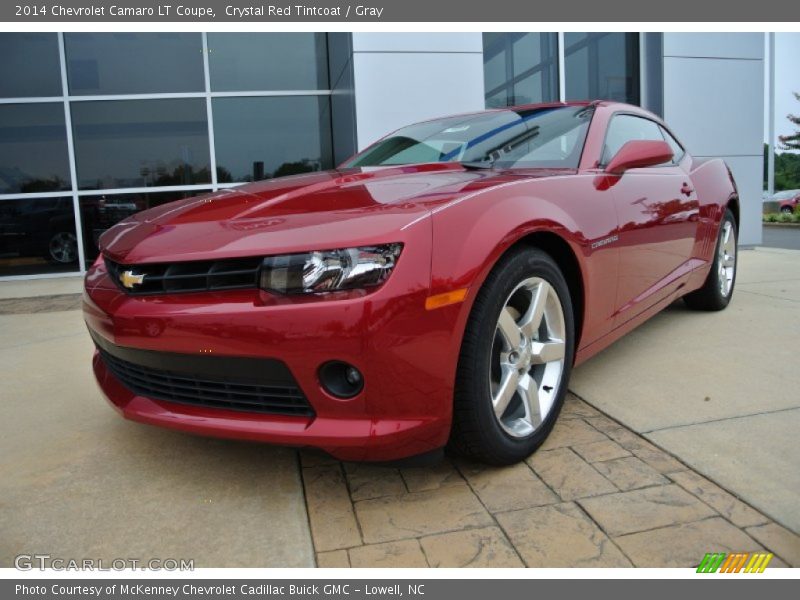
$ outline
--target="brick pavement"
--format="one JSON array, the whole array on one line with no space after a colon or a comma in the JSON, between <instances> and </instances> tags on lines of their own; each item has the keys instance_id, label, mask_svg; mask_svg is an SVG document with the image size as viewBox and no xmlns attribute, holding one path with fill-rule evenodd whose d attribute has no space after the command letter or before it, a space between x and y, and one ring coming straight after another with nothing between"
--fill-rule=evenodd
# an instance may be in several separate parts
<instances>
[{"instance_id":1,"label":"brick pavement","mask_svg":"<svg viewBox=\"0 0 800 600\"><path fill-rule=\"evenodd\" d=\"M317 451L301 451L302 478L318 567L695 567L707 551L769 551L775 554L770 567L800 566L800 538L724 490L629 429L570 394L550 438L524 463L498 469L469 461L448 459L435 467L398 469L366 464L341 463Z\"/></svg>"}]
</instances>

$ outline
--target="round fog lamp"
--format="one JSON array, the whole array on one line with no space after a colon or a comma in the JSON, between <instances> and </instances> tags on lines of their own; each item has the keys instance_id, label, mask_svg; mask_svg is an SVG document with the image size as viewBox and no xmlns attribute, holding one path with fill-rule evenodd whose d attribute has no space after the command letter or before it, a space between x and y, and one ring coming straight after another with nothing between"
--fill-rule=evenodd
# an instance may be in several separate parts
<instances>
[{"instance_id":1,"label":"round fog lamp","mask_svg":"<svg viewBox=\"0 0 800 600\"><path fill-rule=\"evenodd\" d=\"M331 395L338 398L345 399L353 398L363 390L364 380L362 373L354 366L341 361L329 361L320 366L319 371L319 380L324 390Z\"/></svg>"}]
</instances>

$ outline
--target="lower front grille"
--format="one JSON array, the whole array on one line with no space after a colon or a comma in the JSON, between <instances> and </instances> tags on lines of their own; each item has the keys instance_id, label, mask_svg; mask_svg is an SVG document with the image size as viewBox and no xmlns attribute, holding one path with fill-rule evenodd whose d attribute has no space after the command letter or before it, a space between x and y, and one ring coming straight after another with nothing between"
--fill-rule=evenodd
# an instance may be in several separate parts
<instances>
[{"instance_id":1,"label":"lower front grille","mask_svg":"<svg viewBox=\"0 0 800 600\"><path fill-rule=\"evenodd\" d=\"M314 416L314 411L284 364L279 361L243 358L195 356L139 350L114 346L94 335L101 358L109 371L127 388L138 395L159 400L218 409L298 416ZM225 366L237 362L237 368L229 369L239 376L226 376L222 373L229 371ZM257 369L243 377L242 372L252 368ZM152 366L154 360L165 368Z\"/></svg>"}]
</instances>

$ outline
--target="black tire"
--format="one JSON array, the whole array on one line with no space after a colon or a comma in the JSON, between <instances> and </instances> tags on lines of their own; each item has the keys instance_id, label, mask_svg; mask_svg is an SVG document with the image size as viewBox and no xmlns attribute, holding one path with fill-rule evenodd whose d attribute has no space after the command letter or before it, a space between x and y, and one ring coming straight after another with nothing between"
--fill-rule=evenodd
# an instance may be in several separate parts
<instances>
[{"instance_id":1,"label":"black tire","mask_svg":"<svg viewBox=\"0 0 800 600\"><path fill-rule=\"evenodd\" d=\"M568 287L559 267L548 254L536 248L523 247L513 250L498 262L479 291L467 323L459 360L455 385L453 422L448 449L460 455L495 465L513 464L526 458L542 444L552 429L563 404L574 357L575 338L573 310ZM562 309L564 329L564 357L559 383L554 391L552 407L542 422L530 434L523 437L513 437L501 426L492 406L490 364L500 311L505 309L506 302L520 283L532 277L540 278L550 284L556 293Z\"/></svg>"},{"instance_id":2,"label":"black tire","mask_svg":"<svg viewBox=\"0 0 800 600\"><path fill-rule=\"evenodd\" d=\"M786 214L791 214L793 213L793 209L789 206L788 206L781 207L781 213Z\"/></svg>"},{"instance_id":3,"label":"black tire","mask_svg":"<svg viewBox=\"0 0 800 600\"><path fill-rule=\"evenodd\" d=\"M48 238L47 245L45 249L45 257L50 263L61 265L71 264L78 261L78 254L77 239L74 233L70 231L57 230L52 232Z\"/></svg>"},{"instance_id":4,"label":"black tire","mask_svg":"<svg viewBox=\"0 0 800 600\"><path fill-rule=\"evenodd\" d=\"M684 296L684 301L687 306L695 310L716 311L722 310L727 307L733 295L738 268L738 232L734 216L730 209L726 209L721 221L714 252L714 257L706 280L701 288ZM735 261L732 278L728 294L723 293L722 289L720 271L720 247L723 242L723 235L727 223L731 228L731 233L734 237Z\"/></svg>"}]
</instances>

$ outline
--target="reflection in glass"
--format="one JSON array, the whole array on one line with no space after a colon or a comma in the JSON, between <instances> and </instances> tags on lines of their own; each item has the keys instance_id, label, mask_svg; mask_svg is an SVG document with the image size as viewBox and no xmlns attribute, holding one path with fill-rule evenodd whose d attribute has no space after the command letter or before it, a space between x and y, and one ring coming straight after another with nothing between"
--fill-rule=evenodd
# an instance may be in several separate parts
<instances>
[{"instance_id":1,"label":"reflection in glass","mask_svg":"<svg viewBox=\"0 0 800 600\"><path fill-rule=\"evenodd\" d=\"M98 252L98 241L103 232L120 221L135 213L170 202L204 193L203 191L177 191L172 192L117 194L106 194L95 196L84 196L80 198L80 209L84 246L85 258L88 266L96 259Z\"/></svg>"},{"instance_id":2,"label":"reflection in glass","mask_svg":"<svg viewBox=\"0 0 800 600\"><path fill-rule=\"evenodd\" d=\"M618 153L625 143L635 140L664 141L661 129L656 123L648 119L626 114L618 114L613 117L608 127L605 139L601 160L601 164L605 165Z\"/></svg>"},{"instance_id":3,"label":"reflection in glass","mask_svg":"<svg viewBox=\"0 0 800 600\"><path fill-rule=\"evenodd\" d=\"M43 273L78 271L78 251L72 201L68 196L64 198L38 198L19 200L0 200L0 276L23 275Z\"/></svg>"},{"instance_id":4,"label":"reflection in glass","mask_svg":"<svg viewBox=\"0 0 800 600\"><path fill-rule=\"evenodd\" d=\"M640 100L639 79L639 33L565 33L565 83L567 100L585 100L604 99L639 104Z\"/></svg>"},{"instance_id":5,"label":"reflection in glass","mask_svg":"<svg viewBox=\"0 0 800 600\"><path fill-rule=\"evenodd\" d=\"M57 191L66 190L71 187L70 180L64 109L63 103L38 103L34 104L10 104L0 105L0 194Z\"/></svg>"},{"instance_id":6,"label":"reflection in glass","mask_svg":"<svg viewBox=\"0 0 800 600\"><path fill-rule=\"evenodd\" d=\"M323 33L208 33L210 81L212 91L291 90L307 90L328 89L327 36Z\"/></svg>"},{"instance_id":7,"label":"reflection in glass","mask_svg":"<svg viewBox=\"0 0 800 600\"><path fill-rule=\"evenodd\" d=\"M210 166L207 121L205 100L198 98L176 99L72 102L73 132L79 187L83 189L101 189L121 187L145 187L210 183Z\"/></svg>"},{"instance_id":8,"label":"reflection in glass","mask_svg":"<svg viewBox=\"0 0 800 600\"><path fill-rule=\"evenodd\" d=\"M25 97L62 96L61 76L57 33L0 33L0 86L0 97Z\"/></svg>"},{"instance_id":9,"label":"reflection in glass","mask_svg":"<svg viewBox=\"0 0 800 600\"><path fill-rule=\"evenodd\" d=\"M557 44L557 35L553 33L483 33L484 70L486 106L491 108L554 101L558 99Z\"/></svg>"},{"instance_id":10,"label":"reflection in glass","mask_svg":"<svg viewBox=\"0 0 800 600\"><path fill-rule=\"evenodd\" d=\"M594 110L591 106L544 106L540 107L518 107L428 121L407 126L396 131L366 149L347 163L346 167L361 167L454 162L459 162L471 169L558 168L577 168L585 138Z\"/></svg>"},{"instance_id":11,"label":"reflection in glass","mask_svg":"<svg viewBox=\"0 0 800 600\"><path fill-rule=\"evenodd\" d=\"M65 46L70 93L74 95L199 92L204 90L202 43L201 33L66 33Z\"/></svg>"},{"instance_id":12,"label":"reflection in glass","mask_svg":"<svg viewBox=\"0 0 800 600\"><path fill-rule=\"evenodd\" d=\"M670 146L673 152L673 161L675 164L679 163L682 159L685 153L685 151L678 141L667 131L663 127L659 127L660 130L665 140Z\"/></svg>"},{"instance_id":13,"label":"reflection in glass","mask_svg":"<svg viewBox=\"0 0 800 600\"><path fill-rule=\"evenodd\" d=\"M218 182L230 182L251 181L323 169L332 168L331 129L328 96L299 96L295 97L273 97L217 98L213 100L213 113Z\"/></svg>"}]
</instances>

